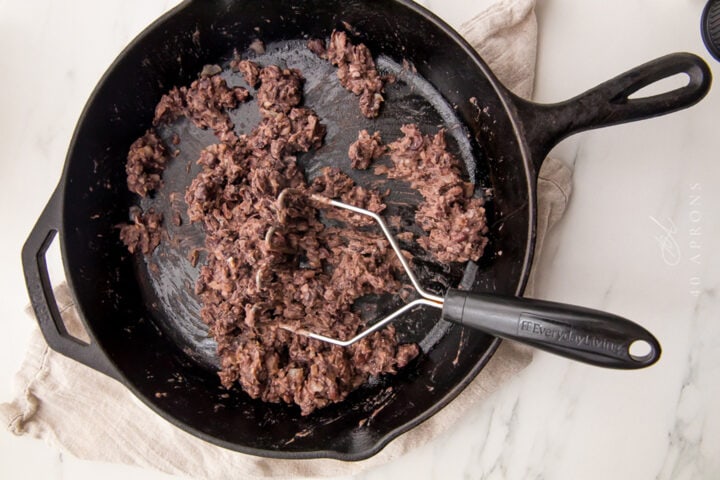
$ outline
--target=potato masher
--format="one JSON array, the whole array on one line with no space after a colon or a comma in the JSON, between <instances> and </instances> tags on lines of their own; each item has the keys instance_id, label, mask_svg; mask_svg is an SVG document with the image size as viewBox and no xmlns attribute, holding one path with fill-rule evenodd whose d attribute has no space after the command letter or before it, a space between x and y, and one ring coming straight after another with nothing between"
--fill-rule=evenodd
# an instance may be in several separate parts
<instances>
[{"instance_id":1,"label":"potato masher","mask_svg":"<svg viewBox=\"0 0 720 480\"><path fill-rule=\"evenodd\" d=\"M442 310L440 317L444 320L480 330L502 338L520 342L571 359L598 366L622 369L636 369L652 365L659 359L661 352L660 344L652 334L638 324L616 315L601 311L572 305L492 293L448 289L444 297L432 294L423 289L403 254L397 241L382 217L374 212L315 194L309 194L310 198L319 204L343 209L372 218L379 226L387 239L420 298L413 300L378 321L348 340L341 340L285 325L279 327L317 340L343 347L348 346L393 322L411 309L424 305ZM286 190L278 195L278 203L282 206Z\"/></svg>"}]
</instances>

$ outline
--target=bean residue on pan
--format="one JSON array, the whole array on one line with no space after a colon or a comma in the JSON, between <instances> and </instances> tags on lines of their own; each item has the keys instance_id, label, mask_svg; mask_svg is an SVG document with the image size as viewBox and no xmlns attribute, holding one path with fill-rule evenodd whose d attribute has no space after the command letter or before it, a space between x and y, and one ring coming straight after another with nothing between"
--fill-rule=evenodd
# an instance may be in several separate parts
<instances>
[{"instance_id":1,"label":"bean residue on pan","mask_svg":"<svg viewBox=\"0 0 720 480\"><path fill-rule=\"evenodd\" d=\"M462 179L457 160L448 152L443 130L438 131L434 136L422 134L416 125L409 124L400 127L405 136L387 145L393 167L379 166L375 168L375 174L384 174L393 179L402 179L410 182L412 187L418 190L424 199L417 209L415 220L429 236L418 238L418 243L441 263L475 261L480 258L487 243L487 228L483 198L474 198L474 185Z\"/></svg>"},{"instance_id":2,"label":"bean residue on pan","mask_svg":"<svg viewBox=\"0 0 720 480\"><path fill-rule=\"evenodd\" d=\"M381 143L381 137L379 132L375 132L371 137L367 130L361 130L358 135L358 140L351 144L348 151L348 155L351 161L351 167L355 169L368 169L372 161L377 159L384 153L386 149Z\"/></svg>"},{"instance_id":3,"label":"bean residue on pan","mask_svg":"<svg viewBox=\"0 0 720 480\"><path fill-rule=\"evenodd\" d=\"M337 76L344 88L361 97L359 103L360 109L364 116L371 118L377 117L384 99L382 93L384 89L383 79L379 74L372 56L368 48L363 44L354 45L349 40L346 33L342 31L332 31L327 48L322 40L313 39L308 42L308 48L317 55L328 60L334 65L338 67Z\"/></svg>"},{"instance_id":4,"label":"bean residue on pan","mask_svg":"<svg viewBox=\"0 0 720 480\"><path fill-rule=\"evenodd\" d=\"M372 376L397 372L420 353L416 344L399 344L393 326L384 328L345 349L290 332L280 326L310 331L337 338L350 338L366 326L354 306L357 300L370 294L397 293L403 290L401 266L383 235L365 227L371 222L366 217L313 202L311 194L337 199L380 213L386 208L384 199L388 192L357 184L339 168L323 168L311 182L297 164L297 157L322 147L327 129L311 106L303 104L303 73L281 65L261 64L237 56L229 64L253 90L229 86L216 68L205 68L202 75L188 87L175 87L162 97L155 110L154 128L186 116L196 127L213 131L218 141L202 150L197 161L201 169L184 194L189 221L200 223L206 235L202 250L207 252L194 289L202 304L201 315L216 343L221 364L220 379L225 388L237 383L252 397L266 401L298 404L303 415L343 399ZM456 161L446 150L442 132L424 137L413 124L402 128L404 136L385 146L378 132L359 131L357 141L348 146L348 168L365 169L388 152L392 166L375 166L375 173L407 181L425 197L415 218L428 235L416 241L440 261L464 261L479 258L485 243L482 201L472 198L473 186L463 181ZM333 32L327 48L322 40L309 41L308 48L337 65L340 84L360 96L360 109L369 119L378 115L382 99L383 83L367 46L350 44L344 32ZM143 197L162 187L162 173L168 158L159 136L151 129L131 147L128 157L128 188ZM149 256L160 241L159 228L162 217L135 211L132 224L121 227L121 238L131 252L138 250ZM247 100L256 102L261 121L247 134L236 133L228 112ZM187 260L197 263L199 249L193 249Z\"/></svg>"},{"instance_id":5,"label":"bean residue on pan","mask_svg":"<svg viewBox=\"0 0 720 480\"><path fill-rule=\"evenodd\" d=\"M144 135L136 140L130 147L126 164L127 185L129 190L143 197L147 196L149 192L155 190L161 186L162 182L162 173L168 160L167 150L161 139L157 135L154 129L149 129Z\"/></svg>"},{"instance_id":6,"label":"bean residue on pan","mask_svg":"<svg viewBox=\"0 0 720 480\"><path fill-rule=\"evenodd\" d=\"M243 87L228 87L226 81L218 74L218 69L209 69L205 67L202 77L195 81L188 87L173 88L170 92L162 97L155 110L154 125L172 122L184 115L199 128L212 130L221 141L232 143L237 142L237 136L233 130L234 126L226 110L232 109L249 98L249 92ZM211 74L214 70L215 74Z\"/></svg>"},{"instance_id":7,"label":"bean residue on pan","mask_svg":"<svg viewBox=\"0 0 720 480\"><path fill-rule=\"evenodd\" d=\"M139 207L132 207L130 213L133 223L120 226L120 239L126 246L131 254L138 251L146 255L151 254L160 243L161 239L161 230L162 214L156 213L153 209L149 209L148 212L142 212Z\"/></svg>"}]
</instances>

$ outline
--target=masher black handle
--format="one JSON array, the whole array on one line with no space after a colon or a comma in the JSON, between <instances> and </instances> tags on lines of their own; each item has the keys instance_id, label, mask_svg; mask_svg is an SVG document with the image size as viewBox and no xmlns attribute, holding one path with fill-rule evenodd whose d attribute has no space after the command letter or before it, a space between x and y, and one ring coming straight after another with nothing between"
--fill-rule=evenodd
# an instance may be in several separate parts
<instances>
[{"instance_id":1,"label":"masher black handle","mask_svg":"<svg viewBox=\"0 0 720 480\"><path fill-rule=\"evenodd\" d=\"M472 292L450 289L445 296L442 315L445 320L481 330L500 337L521 342L575 360L598 366L622 369L635 369L650 366L659 359L661 352L660 344L652 334L638 324L613 314L582 307L532 299L502 296L494 294ZM633 351L640 348L643 341L648 352L640 355Z\"/></svg>"},{"instance_id":2,"label":"masher black handle","mask_svg":"<svg viewBox=\"0 0 720 480\"><path fill-rule=\"evenodd\" d=\"M564 138L581 131L659 116L686 108L696 103L706 95L710 88L712 77L710 69L703 59L691 53L679 52L661 57L636 67L605 82L567 101L551 104L538 104L510 95L522 121L535 166L538 171L543 160L552 147ZM688 78L688 84L658 94L636 98L632 96L645 87L677 74L685 74Z\"/></svg>"}]
</instances>

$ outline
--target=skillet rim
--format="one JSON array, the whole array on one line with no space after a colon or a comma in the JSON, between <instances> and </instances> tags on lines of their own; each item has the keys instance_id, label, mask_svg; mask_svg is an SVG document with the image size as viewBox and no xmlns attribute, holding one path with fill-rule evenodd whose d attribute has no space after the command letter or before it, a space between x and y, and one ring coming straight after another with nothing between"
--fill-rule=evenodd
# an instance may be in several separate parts
<instances>
[{"instance_id":1,"label":"skillet rim","mask_svg":"<svg viewBox=\"0 0 720 480\"><path fill-rule=\"evenodd\" d=\"M283 459L312 459L325 458L349 461L360 461L374 456L397 437L411 430L437 413L459 395L476 377L492 357L501 343L501 338L494 337L482 356L460 381L422 413L411 420L389 431L374 441L371 447L348 452L327 449L300 451L269 450L246 446L226 441L205 433L173 416L158 406L138 389L116 365L93 333L92 322L86 322L85 308L77 301L76 306L97 352L105 357L105 362L110 364L113 371L111 376L120 382L154 412L170 423L203 440L230 450L261 457ZM414 14L431 23L460 48L488 80L503 107L512 128L524 167L528 196L528 236L519 280L514 295L521 295L525 289L534 252L536 229L536 196L535 173L529 149L522 132L522 125L510 93L499 81L472 46L444 21L424 7L409 0L392 0ZM153 21L120 52L101 77L88 99L79 117L70 143L57 190L63 190L67 182L70 160L74 157L81 127L87 120L88 112L94 104L107 79L130 51L134 50L150 33L162 27L164 23L190 6L198 0L185 0ZM64 227L66 190L60 197L61 222L59 227L63 264L67 272L71 272L67 260ZM72 293L77 292L71 275L67 275L67 283Z\"/></svg>"}]
</instances>

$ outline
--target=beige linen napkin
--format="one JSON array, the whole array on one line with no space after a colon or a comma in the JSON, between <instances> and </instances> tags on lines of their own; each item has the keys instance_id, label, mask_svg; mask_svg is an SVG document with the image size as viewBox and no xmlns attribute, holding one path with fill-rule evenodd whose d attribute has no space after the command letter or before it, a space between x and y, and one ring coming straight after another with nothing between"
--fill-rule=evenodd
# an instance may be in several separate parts
<instances>
[{"instance_id":1,"label":"beige linen napkin","mask_svg":"<svg viewBox=\"0 0 720 480\"><path fill-rule=\"evenodd\" d=\"M345 462L325 459L313 460L276 460L249 456L214 446L188 434L162 419L137 399L120 383L56 353L48 347L39 331L34 331L26 357L16 378L17 392L15 400L0 405L0 415L13 433L42 439L65 452L84 459L121 463L155 469L171 474L207 479L234 478L289 478L349 475L386 463L423 444L452 426L477 402L481 402L530 362L531 352L505 341L487 366L469 386L452 403L430 419L392 442L376 456L361 462ZM475 47L504 84L521 96L529 97L532 93L536 48L535 0L500 0L495 4L462 26L461 32ZM548 159L542 169L539 182L538 257L546 230L562 216L569 196L571 172L565 165L555 159ZM80 324L67 286L61 285L56 293L56 299L71 332Z\"/></svg>"}]
</instances>

